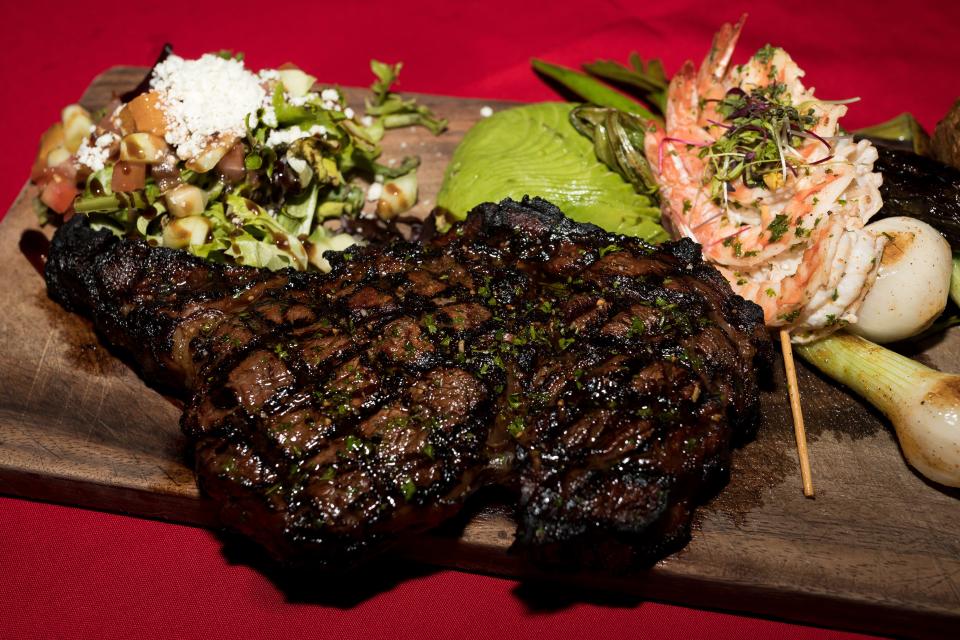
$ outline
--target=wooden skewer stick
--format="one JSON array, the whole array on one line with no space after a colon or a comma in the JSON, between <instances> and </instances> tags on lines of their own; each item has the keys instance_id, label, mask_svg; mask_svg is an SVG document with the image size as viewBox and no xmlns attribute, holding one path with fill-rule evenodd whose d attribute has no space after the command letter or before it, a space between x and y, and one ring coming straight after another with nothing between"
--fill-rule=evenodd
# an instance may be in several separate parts
<instances>
[{"instance_id":1,"label":"wooden skewer stick","mask_svg":"<svg viewBox=\"0 0 960 640\"><path fill-rule=\"evenodd\" d=\"M804 497L814 497L814 491L810 468L808 450L796 372L789 332L785 330L780 330L781 347L784 360L790 402L801 472Z\"/></svg>"}]
</instances>

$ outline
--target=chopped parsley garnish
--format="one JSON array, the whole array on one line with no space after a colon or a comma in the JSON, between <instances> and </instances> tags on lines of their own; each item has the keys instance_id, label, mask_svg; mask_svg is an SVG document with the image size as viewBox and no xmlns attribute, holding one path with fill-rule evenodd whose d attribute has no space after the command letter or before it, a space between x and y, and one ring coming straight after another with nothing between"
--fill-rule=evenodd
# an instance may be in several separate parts
<instances>
[{"instance_id":1,"label":"chopped parsley garnish","mask_svg":"<svg viewBox=\"0 0 960 640\"><path fill-rule=\"evenodd\" d=\"M776 242L782 238L788 229L788 216L785 214L777 214L774 219L767 228L770 233L770 242Z\"/></svg>"},{"instance_id":2,"label":"chopped parsley garnish","mask_svg":"<svg viewBox=\"0 0 960 640\"><path fill-rule=\"evenodd\" d=\"M401 485L401 489L403 493L405 501L409 501L415 493L417 488L415 484L412 479L406 478Z\"/></svg>"},{"instance_id":3,"label":"chopped parsley garnish","mask_svg":"<svg viewBox=\"0 0 960 640\"><path fill-rule=\"evenodd\" d=\"M424 323L427 329L430 334L435 334L437 331L437 326L434 317L430 314L426 314L424 317Z\"/></svg>"},{"instance_id":4,"label":"chopped parsley garnish","mask_svg":"<svg viewBox=\"0 0 960 640\"><path fill-rule=\"evenodd\" d=\"M754 56L760 63L767 64L771 61L777 50L777 48L768 43L758 51Z\"/></svg>"},{"instance_id":5,"label":"chopped parsley garnish","mask_svg":"<svg viewBox=\"0 0 960 640\"><path fill-rule=\"evenodd\" d=\"M801 310L796 308L795 310L785 314L780 315L779 318L788 323L792 323L800 316Z\"/></svg>"},{"instance_id":6,"label":"chopped parsley garnish","mask_svg":"<svg viewBox=\"0 0 960 640\"><path fill-rule=\"evenodd\" d=\"M507 429L511 436L515 438L520 436L524 430L525 426L522 417L516 417L507 425Z\"/></svg>"},{"instance_id":7,"label":"chopped parsley garnish","mask_svg":"<svg viewBox=\"0 0 960 640\"><path fill-rule=\"evenodd\" d=\"M731 247L733 252L734 256L739 257L743 255L742 247L742 243L738 240L737 240L732 236L723 240L722 244L726 247Z\"/></svg>"},{"instance_id":8,"label":"chopped parsley garnish","mask_svg":"<svg viewBox=\"0 0 960 640\"><path fill-rule=\"evenodd\" d=\"M350 435L345 438L345 449L351 453L360 449L363 447L363 441L355 436Z\"/></svg>"}]
</instances>

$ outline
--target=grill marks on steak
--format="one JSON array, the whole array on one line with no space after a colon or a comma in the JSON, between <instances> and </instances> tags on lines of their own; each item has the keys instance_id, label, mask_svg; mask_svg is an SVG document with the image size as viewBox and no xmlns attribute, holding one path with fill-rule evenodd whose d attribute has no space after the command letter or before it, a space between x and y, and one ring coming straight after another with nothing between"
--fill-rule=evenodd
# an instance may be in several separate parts
<instances>
[{"instance_id":1,"label":"grill marks on steak","mask_svg":"<svg viewBox=\"0 0 960 640\"><path fill-rule=\"evenodd\" d=\"M454 514L472 492L491 483L518 490L518 542L538 559L618 566L656 557L686 538L693 505L725 481L732 443L750 437L757 408L756 366L769 362L770 348L758 307L734 296L720 274L702 262L697 246L685 240L656 247L571 221L543 200L478 206L463 223L426 245L404 243L353 249L333 257L331 274L273 273L206 263L186 254L113 239L72 221L56 235L46 274L50 293L68 307L91 316L107 340L133 353L147 376L190 392L182 428L196 443L197 472L202 486L221 506L223 521L253 537L277 556L340 564L401 535L428 529Z\"/></svg>"}]
</instances>

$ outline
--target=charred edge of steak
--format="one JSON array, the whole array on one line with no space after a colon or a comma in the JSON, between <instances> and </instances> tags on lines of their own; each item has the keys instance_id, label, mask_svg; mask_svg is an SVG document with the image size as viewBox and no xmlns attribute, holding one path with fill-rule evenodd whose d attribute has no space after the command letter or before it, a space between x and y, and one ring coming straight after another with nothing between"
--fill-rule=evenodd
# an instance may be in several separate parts
<instances>
[{"instance_id":1,"label":"charred edge of steak","mask_svg":"<svg viewBox=\"0 0 960 640\"><path fill-rule=\"evenodd\" d=\"M220 505L222 522L254 538L280 560L342 567L452 516L478 488L496 483L518 491L517 544L539 562L623 568L647 562L685 542L694 505L722 485L729 471L731 446L752 436L758 404L756 367L769 367L772 350L759 307L734 295L720 273L702 261L698 246L687 240L657 246L572 221L544 200L479 205L464 222L426 244L397 243L356 248L330 257L331 274L272 272L209 263L189 255L93 232L79 218L57 231L46 273L51 297L91 317L107 340L135 354L147 378L176 382L191 392L181 426L195 444L200 486Z\"/></svg>"},{"instance_id":2,"label":"charred edge of steak","mask_svg":"<svg viewBox=\"0 0 960 640\"><path fill-rule=\"evenodd\" d=\"M49 296L67 308L90 317L98 330L111 344L132 354L146 377L174 390L186 390L194 385L195 366L185 354L188 340L181 335L185 320L200 308L219 305L236 299L237 294L258 281L276 279L273 275L251 269L214 264L182 251L152 247L141 241L122 241L106 230L93 230L84 216L75 216L54 234L45 274Z\"/></svg>"},{"instance_id":3,"label":"charred edge of steak","mask_svg":"<svg viewBox=\"0 0 960 640\"><path fill-rule=\"evenodd\" d=\"M107 232L98 232L91 229L85 217L75 216L58 230L53 238L44 274L49 296L68 310L91 316L94 312L92 305L97 299L96 289L90 281L94 276L94 264L97 257L105 253L118 242L118 238Z\"/></svg>"}]
</instances>

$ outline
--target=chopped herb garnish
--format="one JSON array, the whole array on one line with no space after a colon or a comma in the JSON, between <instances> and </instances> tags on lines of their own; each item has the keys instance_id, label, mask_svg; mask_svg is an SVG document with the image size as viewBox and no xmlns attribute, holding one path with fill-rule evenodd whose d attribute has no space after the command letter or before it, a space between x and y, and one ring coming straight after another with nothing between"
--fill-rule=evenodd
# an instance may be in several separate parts
<instances>
[{"instance_id":1,"label":"chopped herb garnish","mask_svg":"<svg viewBox=\"0 0 960 640\"><path fill-rule=\"evenodd\" d=\"M363 441L355 436L350 435L345 438L345 449L351 453L360 449L363 448Z\"/></svg>"},{"instance_id":2,"label":"chopped herb garnish","mask_svg":"<svg viewBox=\"0 0 960 640\"><path fill-rule=\"evenodd\" d=\"M816 116L809 113L801 113L792 105L784 84L772 81L768 86L756 88L749 93L737 88L731 89L717 105L717 110L724 118L727 124L719 124L726 130L715 142L702 148L699 155L707 161L710 179L711 199L728 206L728 191L734 190L734 183L740 181L749 188L764 187L773 191L783 185L789 172L796 172L795 166L803 163L784 153L784 148L799 146L816 122ZM757 55L759 59L770 60L776 50L764 48Z\"/></svg>"},{"instance_id":3,"label":"chopped herb garnish","mask_svg":"<svg viewBox=\"0 0 960 640\"><path fill-rule=\"evenodd\" d=\"M779 318L788 323L794 322L799 316L801 312L800 308L785 314L780 315Z\"/></svg>"},{"instance_id":4,"label":"chopped herb garnish","mask_svg":"<svg viewBox=\"0 0 960 640\"><path fill-rule=\"evenodd\" d=\"M525 426L522 417L516 417L507 425L507 429L511 436L515 438L520 436L524 430Z\"/></svg>"},{"instance_id":5,"label":"chopped herb garnish","mask_svg":"<svg viewBox=\"0 0 960 640\"><path fill-rule=\"evenodd\" d=\"M776 242L782 238L788 229L788 216L785 214L777 214L774 219L767 228L770 233L770 242Z\"/></svg>"},{"instance_id":6,"label":"chopped herb garnish","mask_svg":"<svg viewBox=\"0 0 960 640\"><path fill-rule=\"evenodd\" d=\"M401 485L401 489L405 500L408 501L412 498L415 493L417 489L415 484L412 479L406 478Z\"/></svg>"},{"instance_id":7,"label":"chopped herb garnish","mask_svg":"<svg viewBox=\"0 0 960 640\"><path fill-rule=\"evenodd\" d=\"M758 51L753 57L762 64L769 64L776 52L777 48L768 43Z\"/></svg>"},{"instance_id":8,"label":"chopped herb garnish","mask_svg":"<svg viewBox=\"0 0 960 640\"><path fill-rule=\"evenodd\" d=\"M424 317L424 323L427 329L430 334L434 334L437 332L437 328L436 323L434 317L430 314L426 314Z\"/></svg>"}]
</instances>

